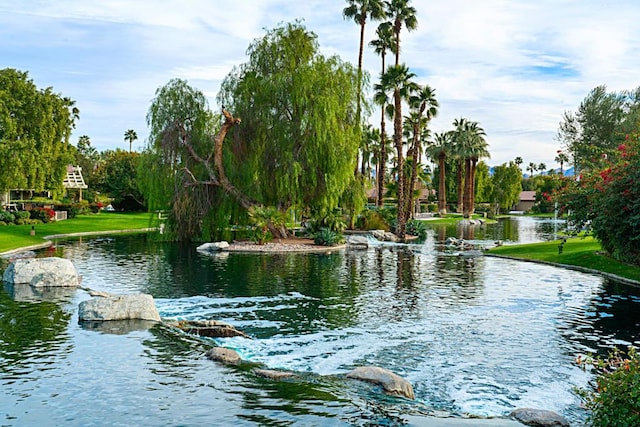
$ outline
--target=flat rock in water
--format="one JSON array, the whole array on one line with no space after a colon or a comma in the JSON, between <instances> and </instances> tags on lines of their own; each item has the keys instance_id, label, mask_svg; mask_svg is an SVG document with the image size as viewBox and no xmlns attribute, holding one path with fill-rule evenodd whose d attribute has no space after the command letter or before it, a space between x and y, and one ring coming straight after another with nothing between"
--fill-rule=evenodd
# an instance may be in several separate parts
<instances>
[{"instance_id":1,"label":"flat rock in water","mask_svg":"<svg viewBox=\"0 0 640 427\"><path fill-rule=\"evenodd\" d=\"M406 397L413 400L415 398L412 386L408 381L388 370L379 367L369 366L365 366L363 367L358 367L347 374L348 378L356 379L369 382L376 384L381 385L386 393L393 395Z\"/></svg>"},{"instance_id":2,"label":"flat rock in water","mask_svg":"<svg viewBox=\"0 0 640 427\"><path fill-rule=\"evenodd\" d=\"M214 253L225 249L229 247L229 243L225 241L218 241L220 242L215 242L205 243L197 247L196 250L201 252L210 253Z\"/></svg>"},{"instance_id":3,"label":"flat rock in water","mask_svg":"<svg viewBox=\"0 0 640 427\"><path fill-rule=\"evenodd\" d=\"M245 333L226 323L214 320L183 320L185 321L171 322L167 322L168 325L176 327L190 334L207 337L215 338L238 337L251 338L245 334Z\"/></svg>"},{"instance_id":4,"label":"flat rock in water","mask_svg":"<svg viewBox=\"0 0 640 427\"><path fill-rule=\"evenodd\" d=\"M242 360L238 353L235 350L221 347L215 347L206 352L206 356L208 359L226 364L241 364Z\"/></svg>"},{"instance_id":5,"label":"flat rock in water","mask_svg":"<svg viewBox=\"0 0 640 427\"><path fill-rule=\"evenodd\" d=\"M547 410L543 410L528 408L520 408L511 412L510 416L522 423L529 426L542 427L569 427L570 425L568 421L563 417L555 412Z\"/></svg>"},{"instance_id":6,"label":"flat rock in water","mask_svg":"<svg viewBox=\"0 0 640 427\"><path fill-rule=\"evenodd\" d=\"M29 284L35 287L77 287L80 282L80 278L72 262L67 259L54 257L42 258L17 259L10 263L3 275L3 281L13 284Z\"/></svg>"},{"instance_id":7,"label":"flat rock in water","mask_svg":"<svg viewBox=\"0 0 640 427\"><path fill-rule=\"evenodd\" d=\"M133 294L129 295L111 295L107 297L97 297L80 303L79 310L79 321L96 321L129 320L135 319L144 320L159 321L161 320L152 296L147 294Z\"/></svg>"},{"instance_id":8,"label":"flat rock in water","mask_svg":"<svg viewBox=\"0 0 640 427\"><path fill-rule=\"evenodd\" d=\"M261 369L254 369L254 373L259 376L266 378L275 380L279 380L289 378L296 376L296 374L292 372Z\"/></svg>"}]
</instances>

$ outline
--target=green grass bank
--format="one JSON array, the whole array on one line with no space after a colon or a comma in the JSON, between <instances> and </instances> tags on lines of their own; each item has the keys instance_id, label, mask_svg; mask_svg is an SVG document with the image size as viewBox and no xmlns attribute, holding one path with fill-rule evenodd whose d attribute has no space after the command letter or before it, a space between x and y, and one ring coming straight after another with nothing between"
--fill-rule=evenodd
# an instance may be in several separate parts
<instances>
[{"instance_id":1,"label":"green grass bank","mask_svg":"<svg viewBox=\"0 0 640 427\"><path fill-rule=\"evenodd\" d=\"M23 248L48 244L44 236L64 235L80 233L95 234L101 234L109 232L120 232L124 231L143 232L149 228L158 226L158 219L150 213L131 213L109 212L104 211L98 214L80 215L72 219L41 224L34 226L35 235L31 236L32 225L12 225L0 226L0 254Z\"/></svg>"},{"instance_id":2,"label":"green grass bank","mask_svg":"<svg viewBox=\"0 0 640 427\"><path fill-rule=\"evenodd\" d=\"M619 262L603 254L599 242L592 237L575 237L568 239L562 246L562 252L559 251L560 240L538 243L515 245L506 245L490 249L486 255L497 256L554 264L591 272L599 272L616 279L621 279L635 285L640 285L640 267Z\"/></svg>"}]
</instances>

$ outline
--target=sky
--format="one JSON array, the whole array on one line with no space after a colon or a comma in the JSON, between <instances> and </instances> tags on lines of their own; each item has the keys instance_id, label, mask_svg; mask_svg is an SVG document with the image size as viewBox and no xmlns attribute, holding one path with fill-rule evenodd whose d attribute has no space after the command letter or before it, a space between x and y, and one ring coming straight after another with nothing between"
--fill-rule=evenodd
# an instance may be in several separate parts
<instances>
[{"instance_id":1,"label":"sky","mask_svg":"<svg viewBox=\"0 0 640 427\"><path fill-rule=\"evenodd\" d=\"M146 115L156 90L174 78L184 79L207 96L213 110L219 108L214 99L224 78L235 66L247 62L246 50L250 43L278 25L299 20L317 35L322 55L338 55L345 61L357 64L359 25L343 18L344 0L121 0L0 0L0 68L24 70L39 88L52 87L55 92L75 100L81 115L70 141L75 144L81 135L87 135L98 150L130 148L124 137L125 130L134 129L139 137L132 148L141 152L148 136ZM415 82L433 87L441 108L430 126L433 132L451 131L453 119L461 117L478 122L485 131L491 157L489 165L499 165L520 156L525 163L545 163L548 169L560 166L553 161L562 144L555 137L564 111L575 111L592 88L605 84L609 91L631 90L640 85L640 0L412 0L417 11L418 29L401 33L401 59L416 76ZM380 60L369 47L364 52L364 68L375 82L380 76ZM376 23L367 24L366 43L373 39ZM379 119L377 114L369 120L378 127Z\"/></svg>"}]
</instances>

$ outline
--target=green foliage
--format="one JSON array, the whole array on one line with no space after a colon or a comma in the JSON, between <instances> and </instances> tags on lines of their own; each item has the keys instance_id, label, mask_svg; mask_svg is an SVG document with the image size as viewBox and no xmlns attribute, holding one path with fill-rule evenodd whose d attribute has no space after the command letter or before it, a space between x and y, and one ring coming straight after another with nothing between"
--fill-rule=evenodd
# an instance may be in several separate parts
<instances>
[{"instance_id":1,"label":"green foliage","mask_svg":"<svg viewBox=\"0 0 640 427\"><path fill-rule=\"evenodd\" d=\"M15 219L15 215L11 212L0 210L0 221L9 224L9 223L13 223Z\"/></svg>"},{"instance_id":2,"label":"green foliage","mask_svg":"<svg viewBox=\"0 0 640 427\"><path fill-rule=\"evenodd\" d=\"M353 114L356 109L358 73L352 66L336 57L326 57L320 54L316 36L297 22L270 30L264 37L253 42L248 50L249 62L235 68L224 81L217 100L236 116L242 118L242 125L233 128L229 149L226 153L227 169L231 181L238 184L243 192L265 205L278 206L286 209L292 206L310 207L314 211L330 212L338 206L341 196L352 182L358 147L361 140L361 130Z\"/></svg>"},{"instance_id":3,"label":"green foliage","mask_svg":"<svg viewBox=\"0 0 640 427\"><path fill-rule=\"evenodd\" d=\"M355 220L360 213L364 210L367 200L363 177L361 176L358 178L353 178L342 195L340 205L348 212L349 222L349 228L353 229Z\"/></svg>"},{"instance_id":4,"label":"green foliage","mask_svg":"<svg viewBox=\"0 0 640 427\"><path fill-rule=\"evenodd\" d=\"M570 213L569 219L579 229L589 225L594 235L601 243L604 250L619 261L640 265L640 184L640 133L635 133L628 136L628 142L619 147L621 160L599 171L583 175L580 181L570 181L557 198Z\"/></svg>"},{"instance_id":5,"label":"green foliage","mask_svg":"<svg viewBox=\"0 0 640 427\"><path fill-rule=\"evenodd\" d=\"M420 239L425 239L427 236L427 228L424 222L417 220L409 220L406 226L406 230L407 234L411 235L416 236Z\"/></svg>"},{"instance_id":6,"label":"green foliage","mask_svg":"<svg viewBox=\"0 0 640 427\"><path fill-rule=\"evenodd\" d=\"M16 188L28 188L38 190L62 190L62 182L66 169L66 165L72 161L72 153L68 143L71 132L79 112L74 106L75 102L58 94L54 93L52 88L38 89L29 77L28 73L9 68L0 70L0 172L0 191Z\"/></svg>"},{"instance_id":7,"label":"green foliage","mask_svg":"<svg viewBox=\"0 0 640 427\"><path fill-rule=\"evenodd\" d=\"M44 207L40 207L30 211L30 219L41 221L43 223L47 223L51 221L55 218L55 213L53 209Z\"/></svg>"},{"instance_id":8,"label":"green foliage","mask_svg":"<svg viewBox=\"0 0 640 427\"><path fill-rule=\"evenodd\" d=\"M590 421L593 427L624 427L640 425L640 361L637 351L634 347L629 347L627 354L616 348L605 359L598 357L579 358L577 363L584 368L593 367L598 374L593 389L581 389L577 391L587 409L591 410Z\"/></svg>"},{"instance_id":9,"label":"green foliage","mask_svg":"<svg viewBox=\"0 0 640 427\"><path fill-rule=\"evenodd\" d=\"M329 213L325 214L319 214L312 218L307 228L307 231L312 234L315 234L321 230L326 229L335 233L341 234L346 228L346 224L343 219L342 215L335 213Z\"/></svg>"},{"instance_id":10,"label":"green foliage","mask_svg":"<svg viewBox=\"0 0 640 427\"><path fill-rule=\"evenodd\" d=\"M517 204L522 188L522 173L518 165L511 161L507 164L503 164L494 168L494 174L492 178L492 187L491 200L494 204L499 205L501 210L508 210Z\"/></svg>"},{"instance_id":11,"label":"green foliage","mask_svg":"<svg viewBox=\"0 0 640 427\"><path fill-rule=\"evenodd\" d=\"M102 152L103 160L100 167L96 173L96 187L103 193L109 194L112 199L112 203L115 208L120 210L135 211L145 210L144 199L138 188L137 178L139 153L125 151L120 149Z\"/></svg>"},{"instance_id":12,"label":"green foliage","mask_svg":"<svg viewBox=\"0 0 640 427\"><path fill-rule=\"evenodd\" d=\"M344 238L341 233L335 231L327 228L320 228L314 235L314 243L318 245L327 246L335 246L344 242Z\"/></svg>"},{"instance_id":13,"label":"green foliage","mask_svg":"<svg viewBox=\"0 0 640 427\"><path fill-rule=\"evenodd\" d=\"M361 214L358 219L357 224L357 228L363 230L380 230L389 231L390 227L389 224L385 218L381 213L379 209L365 209ZM390 220L394 219L391 216Z\"/></svg>"},{"instance_id":14,"label":"green foliage","mask_svg":"<svg viewBox=\"0 0 640 427\"><path fill-rule=\"evenodd\" d=\"M269 226L280 228L286 226L286 216L276 208L271 206L253 206L248 210L249 221L253 229L253 235L252 237L255 242L262 245L273 238L273 237L269 230Z\"/></svg>"}]
</instances>

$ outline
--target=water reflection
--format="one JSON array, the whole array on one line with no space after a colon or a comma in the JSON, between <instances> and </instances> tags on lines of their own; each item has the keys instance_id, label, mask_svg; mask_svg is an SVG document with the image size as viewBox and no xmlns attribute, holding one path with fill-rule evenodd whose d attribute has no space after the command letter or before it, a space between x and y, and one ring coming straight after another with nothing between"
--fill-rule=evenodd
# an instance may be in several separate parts
<instances>
[{"instance_id":1,"label":"water reflection","mask_svg":"<svg viewBox=\"0 0 640 427\"><path fill-rule=\"evenodd\" d=\"M20 361L21 368L2 378L9 397L0 403L0 409L24 425L44 420L67 425L99 424L106 419L113 425L397 425L404 414L443 411L454 414L503 415L515 407L531 406L557 410L579 425L586 418L571 388L585 385L591 378L572 362L577 354L622 343L639 343L640 298L637 292L591 275L540 265L490 258L464 258L445 249L442 242L459 231L435 228L423 244L378 246L369 250L314 254L245 255L236 253L212 256L199 255L193 246L163 244L132 236L59 243L60 254L73 260L85 286L114 293L151 292L163 318L216 319L229 322L247 332L254 339L200 339L159 325L147 330L130 325L93 328L75 322L77 303L88 296L80 292L56 305L46 301L21 302L12 300L6 292L0 297L1 365L4 370ZM413 384L417 399L414 403L384 396L372 385L345 381L341 376L353 367L365 364L381 365L407 378ZM225 367L207 360L203 354L212 344L234 348L246 359L273 369L290 369L300 374L297 380L276 382L260 378L243 367ZM508 240L504 237L517 232L519 238L543 240L546 225L519 219L508 224L474 229L475 241ZM24 311L36 332L21 342L18 335ZM14 378L27 378L37 381L38 388L19 385ZM71 405L77 395L88 396L86 405ZM40 375L40 364L51 364L47 375ZM36 328L51 322L49 335ZM42 352L43 342L59 343Z\"/></svg>"}]
</instances>

